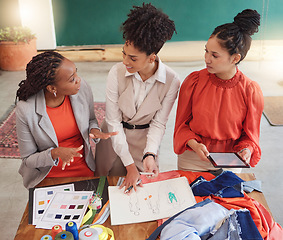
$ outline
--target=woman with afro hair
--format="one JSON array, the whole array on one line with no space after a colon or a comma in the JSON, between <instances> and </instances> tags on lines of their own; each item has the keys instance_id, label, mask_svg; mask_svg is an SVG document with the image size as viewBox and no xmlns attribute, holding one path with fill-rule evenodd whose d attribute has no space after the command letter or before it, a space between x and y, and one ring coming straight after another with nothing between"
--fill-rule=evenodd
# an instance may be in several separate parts
<instances>
[{"instance_id":1,"label":"woman with afro hair","mask_svg":"<svg viewBox=\"0 0 283 240\"><path fill-rule=\"evenodd\" d=\"M140 7L135 5L129 14L127 20L122 24L123 36L125 43L122 50L123 58L123 62L115 64L110 71L107 79L106 96L106 114L105 123L101 128L120 133L111 139L98 143L96 151L96 171L97 175L127 175L121 188L125 186L126 189L131 186L136 190L136 184L140 177L139 171L145 171L153 174L152 177L156 177L159 173L158 166L158 153L161 141L165 132L167 120L173 105L177 97L180 84L179 78L175 72L163 63L157 55L160 50L166 41L170 40L175 30L174 22L165 14L150 4L144 4Z\"/></svg>"}]
</instances>

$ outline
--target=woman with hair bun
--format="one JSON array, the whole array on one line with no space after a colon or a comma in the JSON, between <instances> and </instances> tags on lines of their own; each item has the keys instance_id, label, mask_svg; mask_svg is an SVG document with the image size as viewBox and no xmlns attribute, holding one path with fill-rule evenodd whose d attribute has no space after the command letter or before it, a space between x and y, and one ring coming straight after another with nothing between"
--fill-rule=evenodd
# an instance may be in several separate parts
<instances>
[{"instance_id":1,"label":"woman with hair bun","mask_svg":"<svg viewBox=\"0 0 283 240\"><path fill-rule=\"evenodd\" d=\"M248 163L253 167L258 163L261 157L261 150L259 146L260 124L261 117L263 110L263 97L262 92L258 84L251 80L240 71L237 66L245 57L251 45L251 36L257 31L260 24L260 16L256 10L246 9L236 16L233 23L229 23L216 27L205 45L205 58L206 68L202 70L191 73L183 82L180 90L174 132L174 150L178 157L178 169L182 170L203 171L216 170L207 158L210 152L236 152Z\"/></svg>"},{"instance_id":2,"label":"woman with hair bun","mask_svg":"<svg viewBox=\"0 0 283 240\"><path fill-rule=\"evenodd\" d=\"M150 4L144 4L140 7L135 5L129 14L127 20L122 24L123 36L125 43L122 50L123 58L123 62L114 65L110 71L107 79L106 96L106 123L101 129L107 128L111 131L117 131L120 133L111 139L101 142L97 146L96 151L97 175L126 175L126 179L121 187L125 186L126 189L132 186L136 191L136 184L140 176L139 171L145 171L153 174L153 178L158 175L158 153L161 141L164 134L168 118L173 105L177 97L180 84L179 78L175 72L163 63L157 55L166 41L170 40L175 30L174 22L165 14Z\"/></svg>"}]
</instances>

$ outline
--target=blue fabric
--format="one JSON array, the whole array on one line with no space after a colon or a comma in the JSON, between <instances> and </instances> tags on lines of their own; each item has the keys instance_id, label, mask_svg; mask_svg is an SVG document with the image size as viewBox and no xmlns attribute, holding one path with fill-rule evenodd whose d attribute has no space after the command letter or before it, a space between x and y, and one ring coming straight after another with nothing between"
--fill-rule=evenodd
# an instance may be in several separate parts
<instances>
[{"instance_id":1,"label":"blue fabric","mask_svg":"<svg viewBox=\"0 0 283 240\"><path fill-rule=\"evenodd\" d=\"M234 211L225 221L218 230L214 233L212 232L208 234L201 237L202 240L226 240L238 240L240 239L240 235L239 233L240 231L239 226L236 219L236 214Z\"/></svg>"},{"instance_id":2,"label":"blue fabric","mask_svg":"<svg viewBox=\"0 0 283 240\"><path fill-rule=\"evenodd\" d=\"M192 183L191 182L191 187L194 195L197 196L208 196L212 194L213 195L220 197L224 197L228 198L233 197L242 197L244 196L240 183L244 182L243 180L230 171L223 171L220 175L210 181L205 180L202 176L198 178Z\"/></svg>"},{"instance_id":3,"label":"blue fabric","mask_svg":"<svg viewBox=\"0 0 283 240\"><path fill-rule=\"evenodd\" d=\"M170 218L155 230L147 240L155 240L161 232L160 239L181 240L181 239L200 240L218 240L222 239L233 240L237 240L241 239L246 240L261 240L262 238L248 210L247 209L235 211L233 209L229 211L220 205L207 199L199 203L198 203L191 207L184 210ZM243 197L243 188L248 187L249 190L254 189L259 190L260 188L258 182L251 181L249 182L245 182L230 171L225 171L211 181L207 181L202 176L195 180L191 185L194 195L201 196L208 196L212 194L221 197ZM223 219L223 225L215 231L216 224Z\"/></svg>"},{"instance_id":4,"label":"blue fabric","mask_svg":"<svg viewBox=\"0 0 283 240\"><path fill-rule=\"evenodd\" d=\"M185 239L196 240L200 240L202 236L211 232L212 232L216 225L222 220L229 215L229 210L228 210L219 204L211 201L204 205L203 206L190 209L187 210L178 216L174 218L174 220L169 224L165 226L161 232L160 236L160 240L178 240Z\"/></svg>"},{"instance_id":5,"label":"blue fabric","mask_svg":"<svg viewBox=\"0 0 283 240\"><path fill-rule=\"evenodd\" d=\"M262 192L261 183L261 181L259 180L251 180L253 181L249 181L241 183L242 187L245 192L249 193L255 190L261 192Z\"/></svg>"},{"instance_id":6,"label":"blue fabric","mask_svg":"<svg viewBox=\"0 0 283 240\"><path fill-rule=\"evenodd\" d=\"M213 232L207 235L201 237L201 240L220 240L224 239L231 240L263 240L251 216L249 211L246 209L242 209L244 210L238 210L233 212L226 220L216 232L214 234Z\"/></svg>"},{"instance_id":7,"label":"blue fabric","mask_svg":"<svg viewBox=\"0 0 283 240\"><path fill-rule=\"evenodd\" d=\"M261 240L263 239L256 226L248 210L244 211L239 210L238 212L237 210L237 219L240 225L241 231L240 235L243 240Z\"/></svg>"},{"instance_id":8,"label":"blue fabric","mask_svg":"<svg viewBox=\"0 0 283 240\"><path fill-rule=\"evenodd\" d=\"M190 209L193 209L197 207L201 207L213 201L210 201L212 200L207 199L194 205L188 208L187 208L180 212L176 214L167 220L161 225L151 234L147 240L155 240L160 234L160 233L166 225L168 225L173 219L174 221L174 218L186 211Z\"/></svg>"}]
</instances>

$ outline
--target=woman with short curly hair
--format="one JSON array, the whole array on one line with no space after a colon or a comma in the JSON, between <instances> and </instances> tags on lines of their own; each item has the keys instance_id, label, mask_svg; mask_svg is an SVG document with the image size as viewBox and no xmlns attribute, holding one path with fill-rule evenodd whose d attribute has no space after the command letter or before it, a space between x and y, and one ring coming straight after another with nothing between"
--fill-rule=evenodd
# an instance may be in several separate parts
<instances>
[{"instance_id":1,"label":"woman with short curly hair","mask_svg":"<svg viewBox=\"0 0 283 240\"><path fill-rule=\"evenodd\" d=\"M136 184L140 176L139 171L145 171L153 174L153 177L158 175L158 153L161 141L165 131L167 120L173 105L177 97L180 84L179 78L175 72L163 63L157 55L160 50L166 41L171 39L172 35L176 31L174 23L167 15L150 4L144 4L140 7L135 5L129 14L127 20L122 24L123 35L125 42L122 52L123 54L123 63L119 63L113 66L109 73L107 81L106 100L106 122L102 128L107 128L112 131L119 131L118 135L112 138L112 140L102 142L97 145L96 159L97 167L95 172L99 175L127 175L122 187L127 188L131 186L136 190Z\"/></svg>"}]
</instances>

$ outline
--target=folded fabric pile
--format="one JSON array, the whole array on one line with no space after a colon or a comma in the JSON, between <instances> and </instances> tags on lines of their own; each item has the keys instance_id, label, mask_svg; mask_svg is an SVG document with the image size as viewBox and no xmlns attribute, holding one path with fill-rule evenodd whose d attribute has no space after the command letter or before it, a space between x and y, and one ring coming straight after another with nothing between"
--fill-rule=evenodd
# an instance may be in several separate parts
<instances>
[{"instance_id":1,"label":"folded fabric pile","mask_svg":"<svg viewBox=\"0 0 283 240\"><path fill-rule=\"evenodd\" d=\"M173 216L169 224L163 223L163 229L161 232L160 239L175 239L214 240L227 239L231 240L246 239L263 240L250 215L248 210L240 210L236 211L227 209L209 199L207 199L186 210L180 214Z\"/></svg>"},{"instance_id":2,"label":"folded fabric pile","mask_svg":"<svg viewBox=\"0 0 283 240\"><path fill-rule=\"evenodd\" d=\"M245 182L231 171L225 171L216 177L210 173L204 172L171 171L167 173L161 173L161 179L173 177L177 173L181 176L186 176L191 186L193 192L198 203L190 208L186 209L167 220L155 230L148 240L156 239L160 234L160 239L174 239L179 240L183 239L200 240L220 240L224 239L233 240L240 239L255 240L259 239L270 240L276 240L283 239L283 230L279 224L275 223L272 217L262 204L261 204L247 195L244 190L250 192L255 189L260 191L260 183L257 181Z\"/></svg>"}]
</instances>

